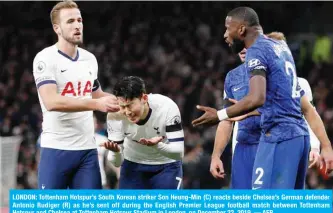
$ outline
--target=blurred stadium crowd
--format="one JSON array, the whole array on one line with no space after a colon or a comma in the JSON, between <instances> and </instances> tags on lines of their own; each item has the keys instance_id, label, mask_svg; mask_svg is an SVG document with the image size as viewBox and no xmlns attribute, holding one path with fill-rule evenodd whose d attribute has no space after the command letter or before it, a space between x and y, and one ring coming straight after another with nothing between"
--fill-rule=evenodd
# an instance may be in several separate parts
<instances>
[{"instance_id":1,"label":"blurred stadium crowd","mask_svg":"<svg viewBox=\"0 0 333 213\"><path fill-rule=\"evenodd\" d=\"M239 63L239 59L230 53L223 39L225 14L229 9L242 4L235 2L150 2L146 3L112 2L79 2L84 21L84 47L96 55L99 65L99 79L104 90L111 92L115 81L124 75L137 75L143 77L147 83L149 92L167 95L177 102L181 110L185 132L186 154L184 160L184 188L228 188L229 176L223 181L215 181L209 172L210 156L213 146L216 127L195 129L190 126L191 120L200 115L194 105L199 104L218 107L221 103L224 79L227 72ZM42 116L32 72L32 62L36 53L47 46L52 45L56 39L49 18L49 14L54 2L0 2L0 9L0 34L1 45L0 60L1 67L0 90L0 136L23 135L23 140L20 146L17 169L17 188L37 188L37 173L36 154L38 150L37 140L41 130ZM265 32L280 31L284 32L297 62L298 75L307 79L311 85L314 97L314 103L324 122L330 138L333 142L333 85L332 38L322 29L329 29L330 23L325 17L333 8L332 2L272 3L245 3L256 9L261 19ZM307 188L332 188L332 178L325 177L313 168L308 174ZM117 180L116 176L106 164L106 169L108 176L108 188L113 188ZM230 171L230 154L223 157L226 170ZM100 122L104 124L105 114L96 114ZM230 146L226 152L230 152Z\"/></svg>"}]
</instances>

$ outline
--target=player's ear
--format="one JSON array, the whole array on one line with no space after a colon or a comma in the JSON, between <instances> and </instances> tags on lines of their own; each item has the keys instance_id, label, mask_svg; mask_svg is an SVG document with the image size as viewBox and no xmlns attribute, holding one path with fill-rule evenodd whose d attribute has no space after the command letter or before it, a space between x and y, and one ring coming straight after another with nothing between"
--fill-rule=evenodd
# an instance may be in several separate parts
<instances>
[{"instance_id":1,"label":"player's ear","mask_svg":"<svg viewBox=\"0 0 333 213\"><path fill-rule=\"evenodd\" d=\"M53 24L53 28L55 32L58 36L62 34L61 33L60 26L57 24Z\"/></svg>"},{"instance_id":2,"label":"player's ear","mask_svg":"<svg viewBox=\"0 0 333 213\"><path fill-rule=\"evenodd\" d=\"M142 94L141 100L145 103L148 102L148 95L146 94Z\"/></svg>"},{"instance_id":3,"label":"player's ear","mask_svg":"<svg viewBox=\"0 0 333 213\"><path fill-rule=\"evenodd\" d=\"M241 25L238 31L238 33L241 37L245 37L246 33L246 26L245 25Z\"/></svg>"}]
</instances>

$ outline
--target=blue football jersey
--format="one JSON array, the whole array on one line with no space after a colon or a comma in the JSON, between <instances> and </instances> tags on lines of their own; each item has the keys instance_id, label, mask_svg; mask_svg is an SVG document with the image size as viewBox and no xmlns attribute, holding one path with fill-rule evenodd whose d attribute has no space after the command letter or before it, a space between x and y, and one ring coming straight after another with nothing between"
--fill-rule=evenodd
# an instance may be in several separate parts
<instances>
[{"instance_id":1,"label":"blue football jersey","mask_svg":"<svg viewBox=\"0 0 333 213\"><path fill-rule=\"evenodd\" d=\"M244 64L243 64L228 72L226 77L224 86L225 92L225 98L231 98L239 101L239 100L243 98L248 94L249 86L249 77ZM238 126L237 141L240 143L258 143L260 138L261 133L260 122L260 116L252 116L238 122Z\"/></svg>"},{"instance_id":2,"label":"blue football jersey","mask_svg":"<svg viewBox=\"0 0 333 213\"><path fill-rule=\"evenodd\" d=\"M308 129L302 116L300 102L301 97L304 93L299 86L296 71L295 64L290 50L285 41L279 41L271 39L263 35L259 35L254 44L247 50L245 66L249 75L251 75L251 72L256 69L261 69L266 71L266 80L267 84L266 93L266 100L264 104L260 109L261 115L261 121L262 135L260 141L273 142L278 142L304 135L308 135Z\"/></svg>"}]
</instances>

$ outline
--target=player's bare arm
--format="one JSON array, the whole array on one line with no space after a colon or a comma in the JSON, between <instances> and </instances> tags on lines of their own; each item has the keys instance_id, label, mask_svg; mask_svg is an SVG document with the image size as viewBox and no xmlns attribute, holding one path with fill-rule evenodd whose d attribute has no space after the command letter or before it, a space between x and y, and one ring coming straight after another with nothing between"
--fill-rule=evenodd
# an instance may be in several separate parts
<instances>
[{"instance_id":1,"label":"player's bare arm","mask_svg":"<svg viewBox=\"0 0 333 213\"><path fill-rule=\"evenodd\" d=\"M228 118L232 118L238 116L249 113L257 108L262 106L265 102L266 96L266 80L265 76L261 75L255 75L250 79L249 86L249 94L235 104L227 108L226 109L226 113L228 117ZM265 72L263 71L257 70L259 71L257 72ZM256 72L256 69L255 71L252 72Z\"/></svg>"},{"instance_id":2,"label":"player's bare arm","mask_svg":"<svg viewBox=\"0 0 333 213\"><path fill-rule=\"evenodd\" d=\"M227 119L227 120L232 121L240 121L252 116L259 116L261 115L259 111L257 110L255 110L251 112L244 115L239 116Z\"/></svg>"},{"instance_id":3,"label":"player's bare arm","mask_svg":"<svg viewBox=\"0 0 333 213\"><path fill-rule=\"evenodd\" d=\"M98 99L76 99L69 97L63 96L57 93L57 88L56 84L46 84L39 87L40 96L45 106L48 111L73 112L96 110L104 112L112 111L116 111L119 109L114 106L114 101L112 97L105 97Z\"/></svg>"},{"instance_id":4,"label":"player's bare arm","mask_svg":"<svg viewBox=\"0 0 333 213\"><path fill-rule=\"evenodd\" d=\"M92 98L95 99L99 99L104 100L104 99L108 101L109 107L113 110L109 110L106 112L116 112L120 110L117 98L114 95L103 91L101 87L99 86L96 90L92 92ZM97 82L99 81L97 80L96 80ZM95 87L95 84L94 85Z\"/></svg>"},{"instance_id":5,"label":"player's bare arm","mask_svg":"<svg viewBox=\"0 0 333 213\"><path fill-rule=\"evenodd\" d=\"M223 163L220 158L228 143L229 142L232 131L233 126L233 122L225 120L225 121L220 122L217 129L215 139L213 152L211 158L210 171L214 178L219 179L224 178L225 174L224 175L224 170Z\"/></svg>"},{"instance_id":6,"label":"player's bare arm","mask_svg":"<svg viewBox=\"0 0 333 213\"><path fill-rule=\"evenodd\" d=\"M227 119L227 120L232 121L240 121L252 116L259 116L261 115L259 111L257 110L255 110L251 112L244 115L239 116ZM235 103L239 102L238 101L234 99L230 99L229 97L229 101L235 104Z\"/></svg>"},{"instance_id":7,"label":"player's bare arm","mask_svg":"<svg viewBox=\"0 0 333 213\"><path fill-rule=\"evenodd\" d=\"M192 124L194 127L202 125L214 125L218 124L219 120L217 114L217 110L214 108L209 107L205 106L198 105L197 108L198 109L204 112L204 114L200 117L192 121Z\"/></svg>"},{"instance_id":8,"label":"player's bare arm","mask_svg":"<svg viewBox=\"0 0 333 213\"><path fill-rule=\"evenodd\" d=\"M323 159L323 163L325 163L327 170L332 170L333 168L333 152L332 147L326 132L325 127L320 117L317 112L313 107L306 97L302 96L301 103L302 111L311 128L315 134L318 138L321 144L321 155Z\"/></svg>"},{"instance_id":9,"label":"player's bare arm","mask_svg":"<svg viewBox=\"0 0 333 213\"><path fill-rule=\"evenodd\" d=\"M198 109L204 111L204 114L200 117L191 122L193 126L197 126L206 124L207 125L216 125L219 121L239 116L244 115L253 111L257 108L262 106L264 104L266 97L266 78L262 74L253 76L250 80L249 87L249 94L234 105L222 110L218 111L214 108L202 106L197 106ZM257 71L261 73L263 71Z\"/></svg>"},{"instance_id":10,"label":"player's bare arm","mask_svg":"<svg viewBox=\"0 0 333 213\"><path fill-rule=\"evenodd\" d=\"M114 112L119 110L118 102L116 97L114 95L103 91L101 86L98 80L99 79L95 79L93 84L92 93L92 97L93 99L97 99L105 97L109 97L111 98L107 98L111 103L111 101L113 102L113 106L112 106L115 110L110 112ZM98 67L97 63L97 59L96 62L96 67Z\"/></svg>"},{"instance_id":11,"label":"player's bare arm","mask_svg":"<svg viewBox=\"0 0 333 213\"><path fill-rule=\"evenodd\" d=\"M94 83L92 95L93 100L94 99L96 99L107 96L111 96L112 97L116 100L116 97L112 94L106 92L105 93L99 85L98 87L94 92L94 88L97 86L94 84L100 84L98 83ZM97 80L94 81L98 82ZM118 104L117 101L116 104Z\"/></svg>"},{"instance_id":12,"label":"player's bare arm","mask_svg":"<svg viewBox=\"0 0 333 213\"><path fill-rule=\"evenodd\" d=\"M215 125L219 123L218 117L216 117L217 110L213 108L205 106L198 105L197 108L198 109L204 112L205 112L202 116L192 121L192 124L194 127L205 124L206 125ZM227 107L233 104L235 102L231 102L230 99L226 98L223 100L223 104L226 108Z\"/></svg>"},{"instance_id":13,"label":"player's bare arm","mask_svg":"<svg viewBox=\"0 0 333 213\"><path fill-rule=\"evenodd\" d=\"M316 166L321 169L323 166L323 161L321 160L320 153L320 142L318 138L313 131L310 126L308 121L306 121L307 126L309 131L310 139L310 143L311 149L309 155L309 164L308 168L311 168ZM314 109L316 108L312 107L312 103L310 102L308 97L310 97L309 95L311 94L311 98L312 96L310 87L308 84L308 93L305 91L305 95L301 97L301 106L302 104L302 99L308 103L310 103L311 104L306 104L306 107L311 107L307 109L309 110L316 110ZM303 88L301 85L301 88L305 90L305 89L303 84Z\"/></svg>"},{"instance_id":14,"label":"player's bare arm","mask_svg":"<svg viewBox=\"0 0 333 213\"><path fill-rule=\"evenodd\" d=\"M311 128L320 141L323 148L327 148L327 147L331 149L332 148L329 139L325 130L325 127L319 115L315 109L308 100L306 96L303 96L301 99L301 105L302 111Z\"/></svg>"}]
</instances>

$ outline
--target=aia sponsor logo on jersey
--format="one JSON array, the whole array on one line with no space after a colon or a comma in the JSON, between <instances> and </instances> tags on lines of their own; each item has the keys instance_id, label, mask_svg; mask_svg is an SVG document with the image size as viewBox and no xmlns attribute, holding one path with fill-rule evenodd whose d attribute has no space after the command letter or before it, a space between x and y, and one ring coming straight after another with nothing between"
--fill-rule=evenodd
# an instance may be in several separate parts
<instances>
[{"instance_id":1,"label":"aia sponsor logo on jersey","mask_svg":"<svg viewBox=\"0 0 333 213\"><path fill-rule=\"evenodd\" d=\"M62 96L66 96L66 94L74 96L85 96L90 93L92 92L92 85L91 81L83 82L80 81L76 84L72 82L67 82L61 94Z\"/></svg>"}]
</instances>

